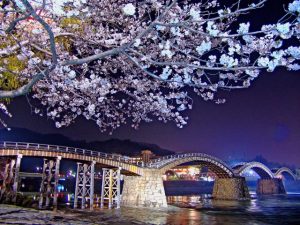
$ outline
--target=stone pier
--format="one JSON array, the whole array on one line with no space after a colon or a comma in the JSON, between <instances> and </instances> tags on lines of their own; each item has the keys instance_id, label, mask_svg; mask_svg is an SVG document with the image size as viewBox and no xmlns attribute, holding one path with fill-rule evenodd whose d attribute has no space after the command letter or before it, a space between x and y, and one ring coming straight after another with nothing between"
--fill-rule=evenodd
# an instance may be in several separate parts
<instances>
[{"instance_id":1,"label":"stone pier","mask_svg":"<svg viewBox=\"0 0 300 225\"><path fill-rule=\"evenodd\" d=\"M143 176L124 176L124 184L122 194L122 200L121 204L124 206L139 207L167 207L167 202L164 188L163 183L162 175L160 171L155 169L145 169Z\"/></svg>"},{"instance_id":2,"label":"stone pier","mask_svg":"<svg viewBox=\"0 0 300 225\"><path fill-rule=\"evenodd\" d=\"M249 199L250 197L248 189L245 178L243 177L236 177L232 178L217 178L215 181L213 189L213 193L212 197L215 199L232 200L236 200Z\"/></svg>"},{"instance_id":3,"label":"stone pier","mask_svg":"<svg viewBox=\"0 0 300 225\"><path fill-rule=\"evenodd\" d=\"M257 185L257 194L263 195L280 194L286 194L286 192L283 184L282 179L276 178L271 178L269 179L259 179Z\"/></svg>"}]
</instances>

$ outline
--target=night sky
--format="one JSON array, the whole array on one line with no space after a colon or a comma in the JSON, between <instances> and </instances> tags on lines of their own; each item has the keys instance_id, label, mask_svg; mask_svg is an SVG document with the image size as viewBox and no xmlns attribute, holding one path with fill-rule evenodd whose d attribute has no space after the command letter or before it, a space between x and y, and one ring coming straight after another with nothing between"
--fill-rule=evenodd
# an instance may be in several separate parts
<instances>
[{"instance_id":1,"label":"night sky","mask_svg":"<svg viewBox=\"0 0 300 225\"><path fill-rule=\"evenodd\" d=\"M300 72L291 73L284 70L277 70L273 73L262 73L250 88L242 90L226 91L221 91L218 96L227 98L226 104L218 105L211 102L205 102L199 97L195 97L193 109L188 112L189 124L182 129L177 128L174 123L164 124L156 121L151 123L142 123L139 130L134 130L129 126L124 126L115 131L111 136L105 133L100 133L95 123L81 119L68 128L56 129L53 122L44 117L40 117L31 113L25 97L15 99L9 108L15 117L6 121L9 126L26 128L43 133L61 133L75 140L104 140L112 138L127 139L157 144L164 148L180 152L202 152L214 155L225 160L237 158L251 159L257 155L262 155L270 161L293 164L300 168ZM260 26L264 21L275 22L274 18L278 17L283 2L290 2L281 0L275 5L275 0L271 0L264 11L260 10L254 15L256 26Z\"/></svg>"},{"instance_id":2,"label":"night sky","mask_svg":"<svg viewBox=\"0 0 300 225\"><path fill-rule=\"evenodd\" d=\"M227 103L220 105L204 101L198 97L194 97L194 107L188 114L190 119L188 125L181 129L177 128L174 123L161 123L156 121L151 123L143 123L138 130L134 130L129 126L124 126L117 130L111 135L100 133L95 123L82 119L67 128L55 129L53 121L30 113L30 109L25 98L16 99L9 107L14 115L8 122L10 126L26 128L43 133L60 133L77 140L104 140L112 138L128 139L157 144L162 147L181 152L205 152L219 157L223 159L245 158L250 159L257 155L262 155L271 161L293 164L300 166L300 73L289 73L282 69L275 72L262 74L249 89L229 91L224 91L219 94L227 98Z\"/></svg>"}]
</instances>

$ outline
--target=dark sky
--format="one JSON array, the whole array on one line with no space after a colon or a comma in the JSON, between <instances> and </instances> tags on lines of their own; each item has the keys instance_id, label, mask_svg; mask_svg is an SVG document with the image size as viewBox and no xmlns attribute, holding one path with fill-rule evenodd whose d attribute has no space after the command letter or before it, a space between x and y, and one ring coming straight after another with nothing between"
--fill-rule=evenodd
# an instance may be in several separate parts
<instances>
[{"instance_id":1,"label":"dark sky","mask_svg":"<svg viewBox=\"0 0 300 225\"><path fill-rule=\"evenodd\" d=\"M273 73L262 74L248 90L222 91L220 95L226 97L227 101L224 105L216 105L211 102L205 102L199 97L194 98L194 108L188 113L190 118L189 124L182 129L176 128L174 123L163 124L159 122L143 123L138 131L134 130L128 126L124 126L114 132L112 136L100 133L93 122L82 119L68 128L56 129L53 122L31 113L25 98L16 99L9 107L15 116L7 121L9 126L26 128L43 133L60 133L74 139L87 140L105 140L111 138L129 139L157 144L170 150L192 152L205 152L227 160L229 157L236 158L252 158L260 153L270 161L294 164L300 168L300 72L292 73L282 70L278 70ZM251 15L253 25L260 27L263 22L275 22L275 18L278 18L283 4L292 1L278 0L270 0L265 8Z\"/></svg>"},{"instance_id":2,"label":"dark sky","mask_svg":"<svg viewBox=\"0 0 300 225\"><path fill-rule=\"evenodd\" d=\"M124 126L114 132L112 136L100 133L93 122L82 119L68 128L56 129L52 121L31 113L25 98L16 99L9 107L14 115L13 119L8 120L10 126L27 128L42 133L60 133L74 139L87 140L103 140L111 138L130 139L143 142L156 143L162 147L177 151L196 152L203 152L215 155L223 159L244 157L249 159L261 154L271 161L300 165L300 74L277 70L273 73L262 74L249 89L222 92L221 95L226 97L228 103L217 105L211 102L205 102L200 98L195 98L193 110L189 111L189 124L182 129L177 128L174 123L163 124L159 122L143 123L139 130L133 130L128 126Z\"/></svg>"}]
</instances>

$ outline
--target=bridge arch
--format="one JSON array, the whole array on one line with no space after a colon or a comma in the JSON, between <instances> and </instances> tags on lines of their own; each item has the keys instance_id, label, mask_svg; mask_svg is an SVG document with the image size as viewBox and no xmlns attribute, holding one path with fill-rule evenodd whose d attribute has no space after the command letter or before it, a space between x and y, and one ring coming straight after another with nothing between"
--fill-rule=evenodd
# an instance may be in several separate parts
<instances>
[{"instance_id":1,"label":"bridge arch","mask_svg":"<svg viewBox=\"0 0 300 225\"><path fill-rule=\"evenodd\" d=\"M267 166L262 163L258 162L245 162L247 163L242 163L237 165L232 168L234 171L236 175L240 176L247 170L251 169L255 172L263 179L274 178L274 174L272 172Z\"/></svg>"},{"instance_id":2,"label":"bridge arch","mask_svg":"<svg viewBox=\"0 0 300 225\"><path fill-rule=\"evenodd\" d=\"M287 177L291 177L294 180L296 180L296 176L292 171L292 170L286 167L281 167L283 168L279 168L274 174L275 177L280 178L281 178L281 176Z\"/></svg>"},{"instance_id":3,"label":"bridge arch","mask_svg":"<svg viewBox=\"0 0 300 225\"><path fill-rule=\"evenodd\" d=\"M67 159L77 161L86 162L90 162L95 161L96 164L110 168L122 168L122 173L127 175L134 176L142 176L144 169L142 165L138 165L132 161L129 157L113 154L104 153L90 150L71 147L43 144L34 143L16 142L0 142L0 157L16 156L20 154L26 157L32 157L53 158L62 157L62 159Z\"/></svg>"},{"instance_id":4,"label":"bridge arch","mask_svg":"<svg viewBox=\"0 0 300 225\"><path fill-rule=\"evenodd\" d=\"M199 162L200 165L204 165L205 166L210 170L215 173L218 178L227 178L234 177L234 173L230 167L224 162L217 158L206 154L200 153L189 153L187 154L180 154L164 157L151 161L148 166L154 168L160 169L161 173L161 174L165 174L165 172L177 166L185 163L194 162Z\"/></svg>"}]
</instances>

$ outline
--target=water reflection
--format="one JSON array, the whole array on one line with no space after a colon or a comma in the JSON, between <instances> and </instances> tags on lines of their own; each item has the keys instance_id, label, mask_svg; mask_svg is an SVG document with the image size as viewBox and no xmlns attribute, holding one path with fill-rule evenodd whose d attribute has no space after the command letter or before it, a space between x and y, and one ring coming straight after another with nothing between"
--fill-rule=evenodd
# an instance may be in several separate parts
<instances>
[{"instance_id":1,"label":"water reflection","mask_svg":"<svg viewBox=\"0 0 300 225\"><path fill-rule=\"evenodd\" d=\"M213 200L213 199L201 196L176 196L168 197L169 204L184 208L191 208L184 213L180 213L180 219L184 221L189 221L192 223L178 223L177 218L178 216L169 218L168 222L171 224L211 224L209 225L222 224L226 225L235 224L281 224L300 224L300 194L295 194L293 195L263 196L258 196L252 195L252 199L249 201L231 201Z\"/></svg>"},{"instance_id":2,"label":"water reflection","mask_svg":"<svg viewBox=\"0 0 300 225\"><path fill-rule=\"evenodd\" d=\"M300 194L295 194L272 196L258 196L254 193L251 193L251 200L237 201L213 200L210 195L192 196L171 196L167 197L168 203L171 207L161 210L152 210L140 208L122 208L119 210L96 210L85 217L94 223L105 218L103 224L107 224L111 225L116 224L160 224L189 225L193 224L216 225L230 225L243 224L247 225L264 224L276 224L280 225L287 224L300 224ZM84 214L87 212L80 212Z\"/></svg>"},{"instance_id":3,"label":"water reflection","mask_svg":"<svg viewBox=\"0 0 300 225\"><path fill-rule=\"evenodd\" d=\"M263 225L267 224L278 225L300 224L300 194L293 194L291 195L265 196L255 196L249 201L223 201L210 199L210 196L176 196L168 197L168 201L171 206L166 209L129 208L123 207L119 209L105 210L97 209L93 211L83 210L74 210L67 207L62 209L55 214L45 211L37 211L30 209L20 209L14 206L0 205L0 224L57 224L61 225L70 224L74 225L78 224L82 225L95 224L107 225L134 224L142 225L157 224L186 225L235 225L239 224L248 225L254 225L256 224ZM71 198L71 195L65 198Z\"/></svg>"},{"instance_id":4,"label":"water reflection","mask_svg":"<svg viewBox=\"0 0 300 225\"><path fill-rule=\"evenodd\" d=\"M256 212L260 211L260 208L258 204L257 203L257 199L251 199L250 201L250 205L247 209L247 211L252 212Z\"/></svg>"}]
</instances>

